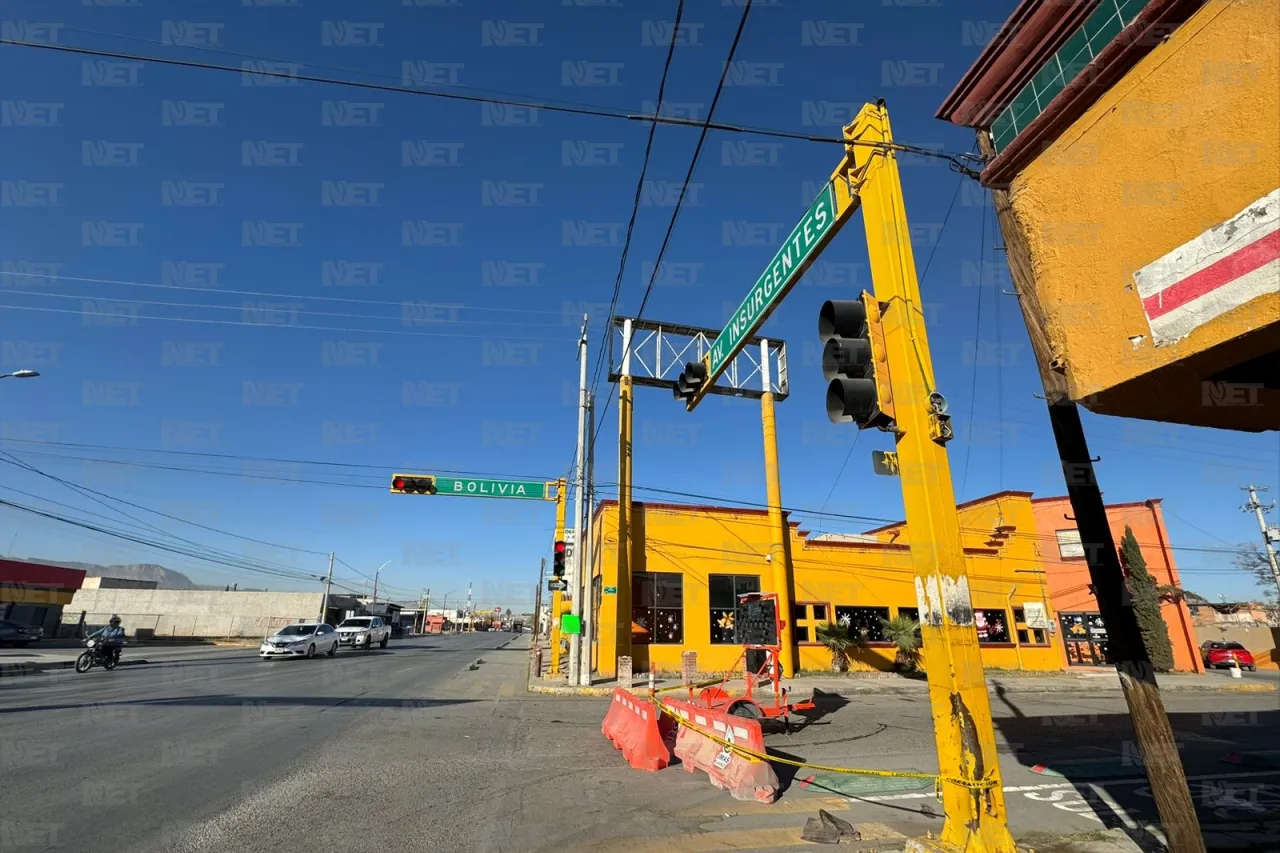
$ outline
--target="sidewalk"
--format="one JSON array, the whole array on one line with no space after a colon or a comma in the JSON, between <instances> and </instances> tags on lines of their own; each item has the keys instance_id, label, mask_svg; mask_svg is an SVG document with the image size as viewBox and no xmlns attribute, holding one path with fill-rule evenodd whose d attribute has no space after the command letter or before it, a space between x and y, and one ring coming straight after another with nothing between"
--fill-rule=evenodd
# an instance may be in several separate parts
<instances>
[{"instance_id":1,"label":"sidewalk","mask_svg":"<svg viewBox=\"0 0 1280 853\"><path fill-rule=\"evenodd\" d=\"M782 683L797 698L806 697L815 691L842 696L885 695L927 696L928 686L924 677L907 677L891 673L814 676L806 674ZM988 687L994 693L1106 693L1120 690L1119 678L1113 670L1095 672L1038 674L1008 673L988 673ZM1239 679L1216 673L1200 675L1166 673L1157 676L1160 691L1239 692L1280 692L1280 681L1266 672ZM536 693L588 696L609 695L619 684L613 679L598 679L589 687L569 686L564 678L548 678L544 656L544 673L530 681L529 690ZM658 690L675 688L679 683L678 677L655 677L654 685ZM745 693L745 682L740 677L729 681L725 688L732 696ZM628 688L635 692L642 692L648 688L647 674L641 673ZM699 674L698 682L721 677L715 674Z\"/></svg>"}]
</instances>

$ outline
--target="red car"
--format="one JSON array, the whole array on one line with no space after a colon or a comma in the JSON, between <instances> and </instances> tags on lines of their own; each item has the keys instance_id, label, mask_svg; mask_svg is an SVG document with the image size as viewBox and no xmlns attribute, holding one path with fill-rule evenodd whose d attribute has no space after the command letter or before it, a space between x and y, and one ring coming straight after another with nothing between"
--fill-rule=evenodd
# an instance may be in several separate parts
<instances>
[{"instance_id":1,"label":"red car","mask_svg":"<svg viewBox=\"0 0 1280 853\"><path fill-rule=\"evenodd\" d=\"M1250 652L1241 644L1233 642L1208 641L1202 644L1201 651L1204 664L1206 668L1229 667L1237 666L1252 672L1257 670L1254 659Z\"/></svg>"}]
</instances>

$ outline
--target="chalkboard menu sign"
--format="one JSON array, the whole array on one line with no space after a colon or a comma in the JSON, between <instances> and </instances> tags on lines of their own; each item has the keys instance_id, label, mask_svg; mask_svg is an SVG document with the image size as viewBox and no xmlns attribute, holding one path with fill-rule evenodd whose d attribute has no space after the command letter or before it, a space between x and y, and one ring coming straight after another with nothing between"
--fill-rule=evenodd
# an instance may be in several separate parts
<instances>
[{"instance_id":1,"label":"chalkboard menu sign","mask_svg":"<svg viewBox=\"0 0 1280 853\"><path fill-rule=\"evenodd\" d=\"M742 600L739 608L738 617L735 623L735 643L743 645L776 646L779 642L777 624L776 601L771 599Z\"/></svg>"}]
</instances>

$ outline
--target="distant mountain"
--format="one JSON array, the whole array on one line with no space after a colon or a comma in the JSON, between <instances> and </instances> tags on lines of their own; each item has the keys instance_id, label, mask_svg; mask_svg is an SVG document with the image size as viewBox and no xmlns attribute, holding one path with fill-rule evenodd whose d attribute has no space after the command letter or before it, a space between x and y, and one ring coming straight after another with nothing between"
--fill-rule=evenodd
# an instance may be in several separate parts
<instances>
[{"instance_id":1,"label":"distant mountain","mask_svg":"<svg viewBox=\"0 0 1280 853\"><path fill-rule=\"evenodd\" d=\"M82 570L90 577L108 577L124 579L157 582L157 588L162 589L189 590L216 589L221 587L194 583L187 575L158 564L103 565L71 561L57 561L32 558L9 558L29 562L35 562Z\"/></svg>"}]
</instances>

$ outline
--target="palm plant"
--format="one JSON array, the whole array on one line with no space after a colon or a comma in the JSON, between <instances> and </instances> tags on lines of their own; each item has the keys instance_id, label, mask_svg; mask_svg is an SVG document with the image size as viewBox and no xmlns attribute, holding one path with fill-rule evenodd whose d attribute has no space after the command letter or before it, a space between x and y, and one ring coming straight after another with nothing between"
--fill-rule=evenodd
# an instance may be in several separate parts
<instances>
[{"instance_id":1,"label":"palm plant","mask_svg":"<svg viewBox=\"0 0 1280 853\"><path fill-rule=\"evenodd\" d=\"M895 668L911 672L918 667L921 640L918 634L920 624L908 616L900 614L890 619L881 619L885 639L896 647Z\"/></svg>"},{"instance_id":2,"label":"palm plant","mask_svg":"<svg viewBox=\"0 0 1280 853\"><path fill-rule=\"evenodd\" d=\"M856 641L850 634L848 626L829 621L817 627L816 632L817 640L827 647L831 655L833 671L844 672L848 670L849 664L849 652L856 645Z\"/></svg>"}]
</instances>

